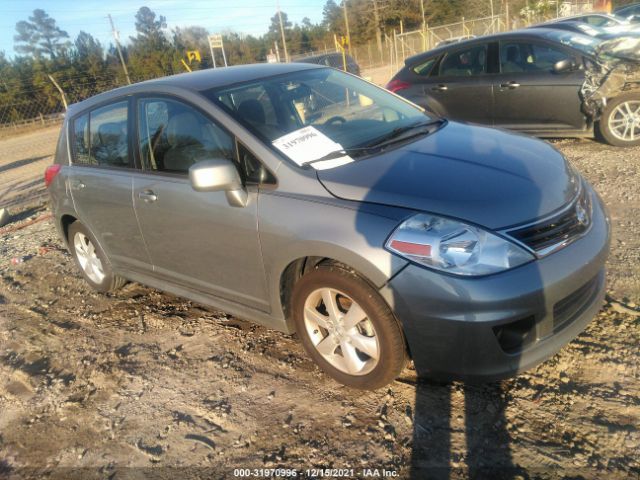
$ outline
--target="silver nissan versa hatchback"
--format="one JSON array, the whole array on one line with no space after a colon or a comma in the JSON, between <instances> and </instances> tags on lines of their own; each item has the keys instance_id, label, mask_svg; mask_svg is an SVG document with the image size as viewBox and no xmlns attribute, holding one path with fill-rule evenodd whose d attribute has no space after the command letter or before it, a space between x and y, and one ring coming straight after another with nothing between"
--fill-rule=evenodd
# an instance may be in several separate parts
<instances>
[{"instance_id":1,"label":"silver nissan versa hatchback","mask_svg":"<svg viewBox=\"0 0 640 480\"><path fill-rule=\"evenodd\" d=\"M334 379L352 387L374 389L393 381L411 358L419 375L443 379L488 380L503 378L540 363L581 332L600 307L604 292L604 266L609 244L609 223L598 195L555 149L543 142L507 132L431 118L413 104L356 77L330 68L303 64L263 64L204 71L144 82L105 93L70 107L61 132L55 162L45 174L56 224L87 283L99 291L111 291L130 281L143 283L288 333L296 333L309 355Z\"/></svg>"}]
</instances>

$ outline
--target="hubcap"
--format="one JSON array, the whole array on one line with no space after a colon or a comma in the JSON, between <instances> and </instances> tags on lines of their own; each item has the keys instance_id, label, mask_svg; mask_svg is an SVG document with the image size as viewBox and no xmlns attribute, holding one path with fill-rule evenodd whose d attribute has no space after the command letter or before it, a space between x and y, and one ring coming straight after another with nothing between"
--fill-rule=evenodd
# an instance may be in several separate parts
<instances>
[{"instance_id":1,"label":"hubcap","mask_svg":"<svg viewBox=\"0 0 640 480\"><path fill-rule=\"evenodd\" d=\"M91 280L97 284L101 284L105 276L100 258L98 257L94 246L90 239L85 235L83 233L77 232L74 237L74 248L79 263L84 272Z\"/></svg>"},{"instance_id":2,"label":"hubcap","mask_svg":"<svg viewBox=\"0 0 640 480\"><path fill-rule=\"evenodd\" d=\"M609 127L613 135L618 139L624 141L634 141L640 139L640 101L627 101L617 106L611 114L609 118Z\"/></svg>"},{"instance_id":3,"label":"hubcap","mask_svg":"<svg viewBox=\"0 0 640 480\"><path fill-rule=\"evenodd\" d=\"M348 296L342 292L329 288L323 288L314 291L307 297L304 307L304 319L307 332L315 348L332 366L345 373L358 376L365 375L373 370L379 362L380 346L373 324L360 306Z\"/></svg>"}]
</instances>

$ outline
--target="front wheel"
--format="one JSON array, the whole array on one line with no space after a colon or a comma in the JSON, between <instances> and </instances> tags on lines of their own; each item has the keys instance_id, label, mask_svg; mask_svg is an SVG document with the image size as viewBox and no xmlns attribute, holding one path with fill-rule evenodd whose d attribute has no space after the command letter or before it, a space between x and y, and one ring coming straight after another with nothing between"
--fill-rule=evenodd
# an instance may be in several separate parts
<instances>
[{"instance_id":1,"label":"front wheel","mask_svg":"<svg viewBox=\"0 0 640 480\"><path fill-rule=\"evenodd\" d=\"M297 332L306 351L323 370L339 382L351 387L363 389L375 389L386 385L395 379L404 368L407 357L403 333L387 304L369 284L356 274L336 266L318 268L303 276L294 287L292 298L292 312Z\"/></svg>"},{"instance_id":2,"label":"front wheel","mask_svg":"<svg viewBox=\"0 0 640 480\"><path fill-rule=\"evenodd\" d=\"M609 144L616 146L627 147L640 145L640 96L636 94L626 94L611 100L603 111L602 116L597 126L596 134Z\"/></svg>"}]
</instances>

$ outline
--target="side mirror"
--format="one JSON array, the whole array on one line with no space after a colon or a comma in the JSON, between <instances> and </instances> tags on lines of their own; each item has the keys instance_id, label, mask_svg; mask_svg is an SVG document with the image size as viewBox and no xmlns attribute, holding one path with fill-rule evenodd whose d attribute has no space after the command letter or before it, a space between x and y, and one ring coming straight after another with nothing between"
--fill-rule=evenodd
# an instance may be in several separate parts
<instances>
[{"instance_id":1,"label":"side mirror","mask_svg":"<svg viewBox=\"0 0 640 480\"><path fill-rule=\"evenodd\" d=\"M189 178L193 189L202 192L225 191L227 199L230 205L234 206L243 207L247 205L248 195L243 185L236 166L229 160L225 159L212 159L198 162L189 168Z\"/></svg>"},{"instance_id":2,"label":"side mirror","mask_svg":"<svg viewBox=\"0 0 640 480\"><path fill-rule=\"evenodd\" d=\"M578 67L577 63L572 59L564 59L554 64L553 69L553 73L559 74L571 72L577 69Z\"/></svg>"}]
</instances>

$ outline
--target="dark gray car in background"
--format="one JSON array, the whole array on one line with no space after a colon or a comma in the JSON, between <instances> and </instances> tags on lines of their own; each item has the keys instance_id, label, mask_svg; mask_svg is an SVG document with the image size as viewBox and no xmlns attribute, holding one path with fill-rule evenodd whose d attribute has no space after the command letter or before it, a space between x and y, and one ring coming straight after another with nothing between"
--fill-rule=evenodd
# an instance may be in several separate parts
<instances>
[{"instance_id":1,"label":"dark gray car in background","mask_svg":"<svg viewBox=\"0 0 640 480\"><path fill-rule=\"evenodd\" d=\"M415 105L354 76L329 68L302 64L242 66L168 77L113 90L70 107L62 129L54 162L45 175L56 225L86 280L97 290L110 291L130 280L171 292L284 332L297 333L306 350L322 369L344 384L360 388L377 388L393 380L411 357L419 375L476 380L503 378L538 364L580 333L599 309L604 293L604 266L609 244L609 224L599 196L556 150L544 142L505 132L431 118Z\"/></svg>"},{"instance_id":2,"label":"dark gray car in background","mask_svg":"<svg viewBox=\"0 0 640 480\"><path fill-rule=\"evenodd\" d=\"M488 36L434 49L406 59L405 65L388 83L387 88L423 107L433 114L451 119L505 128L544 137L571 137L596 136L615 146L640 146L640 43L637 36L627 39L601 39L555 28L531 28Z\"/></svg>"}]
</instances>

